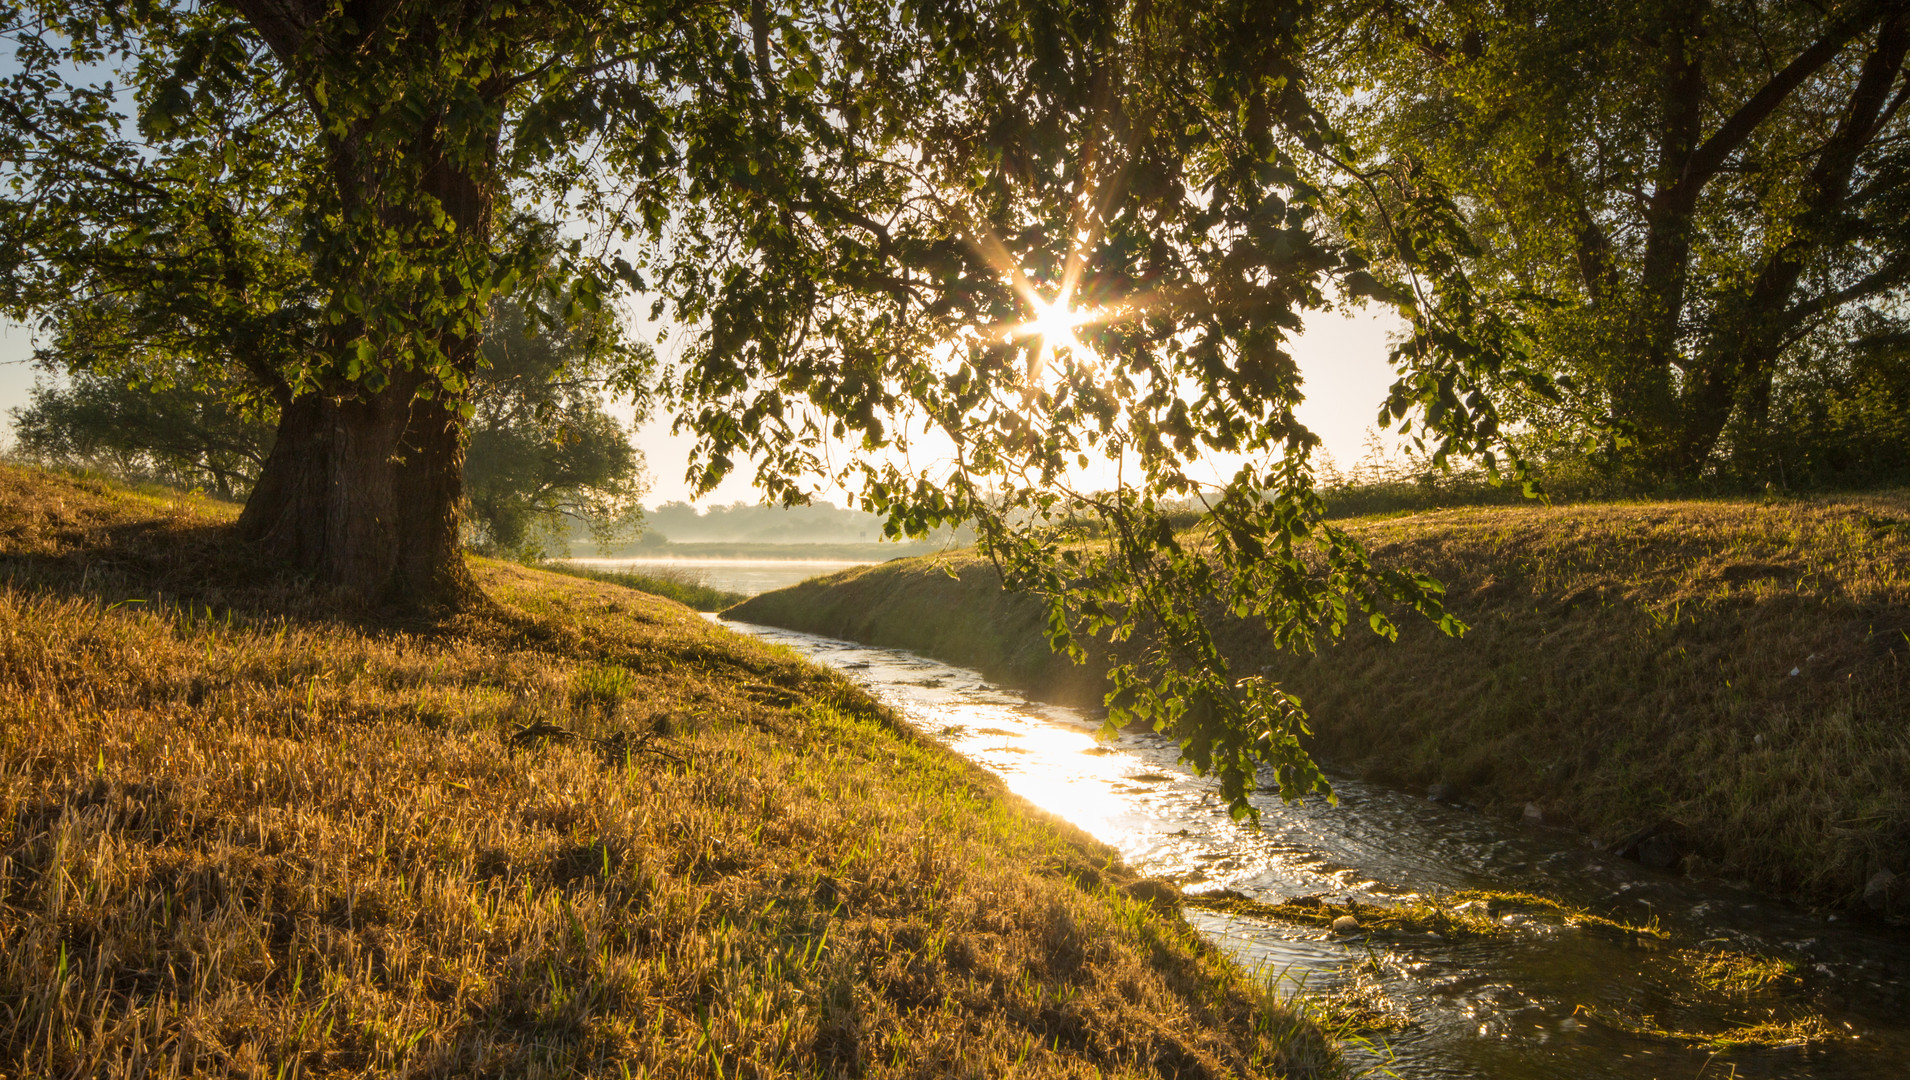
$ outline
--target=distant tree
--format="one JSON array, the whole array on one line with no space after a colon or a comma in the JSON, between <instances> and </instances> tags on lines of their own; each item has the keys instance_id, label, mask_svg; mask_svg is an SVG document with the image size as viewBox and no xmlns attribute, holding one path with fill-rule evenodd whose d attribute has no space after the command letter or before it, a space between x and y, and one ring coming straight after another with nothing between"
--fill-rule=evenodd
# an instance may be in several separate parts
<instances>
[{"instance_id":1,"label":"distant tree","mask_svg":"<svg viewBox=\"0 0 1910 1080\"><path fill-rule=\"evenodd\" d=\"M592 335L612 332L601 327L605 317L535 335L529 331L521 307L503 303L491 322L471 394L476 409L469 421L464 484L470 510L466 519L471 541L481 551L529 561L564 551L571 523L583 524L601 544L632 533L643 522L639 500L649 486L643 459L623 425L603 410L605 374L597 365L605 355L591 346Z\"/></svg>"},{"instance_id":2,"label":"distant tree","mask_svg":"<svg viewBox=\"0 0 1910 1080\"><path fill-rule=\"evenodd\" d=\"M1796 412L1834 403L1784 399L1824 391L1850 358L1837 347L1867 322L1910 328L1910 81L1910 6L1900 0L1568 0L1535 4L1518 0L1331 0L1311 63L1322 78L1343 86L1334 112L1370 170L1364 183L1347 185L1359 231L1383 232L1403 197L1430 189L1450 198L1466 235L1461 301L1516 309L1537 362L1575 377L1579 391L1565 407L1533 400L1519 414L1537 441L1598 439L1647 478L1686 480L1721 466L1768 471Z\"/></svg>"},{"instance_id":3,"label":"distant tree","mask_svg":"<svg viewBox=\"0 0 1910 1080\"><path fill-rule=\"evenodd\" d=\"M203 487L225 499L242 498L250 489L269 451L272 435L271 422L234 404L231 394L181 381L130 384L123 378L80 369L62 383L41 381L32 389L30 405L12 410L17 451L27 458L50 463L96 467L126 478L150 479L186 488Z\"/></svg>"},{"instance_id":4,"label":"distant tree","mask_svg":"<svg viewBox=\"0 0 1910 1080\"><path fill-rule=\"evenodd\" d=\"M606 540L627 534L641 523L639 499L648 486L643 460L624 426L602 408L607 362L616 355L599 347L602 337L616 332L608 314L590 315L561 328L535 332L518 305L501 301L489 322L481 361L472 381L465 475L467 543L488 554L530 560L561 550L574 521ZM36 385L30 405L13 413L20 452L48 462L103 467L120 474L209 489L228 499L248 495L271 451L277 416L272 403L253 394L248 408L233 403L247 400L246 388L204 383L218 369L174 371L166 381L130 382L119 371L99 372L83 366L83 359L47 350L40 362L68 374L65 380Z\"/></svg>"}]
</instances>

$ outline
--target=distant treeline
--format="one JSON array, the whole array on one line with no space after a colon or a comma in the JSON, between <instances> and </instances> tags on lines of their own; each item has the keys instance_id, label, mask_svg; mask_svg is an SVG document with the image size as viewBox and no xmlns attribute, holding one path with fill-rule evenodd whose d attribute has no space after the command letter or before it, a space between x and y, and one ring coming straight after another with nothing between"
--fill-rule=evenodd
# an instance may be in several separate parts
<instances>
[{"instance_id":1,"label":"distant treeline","mask_svg":"<svg viewBox=\"0 0 1910 1080\"><path fill-rule=\"evenodd\" d=\"M871 513L844 508L823 500L804 506L788 507L741 502L699 510L687 502L671 501L645 513L645 534L634 546L656 546L666 543L851 544L875 543L884 540L882 519Z\"/></svg>"}]
</instances>

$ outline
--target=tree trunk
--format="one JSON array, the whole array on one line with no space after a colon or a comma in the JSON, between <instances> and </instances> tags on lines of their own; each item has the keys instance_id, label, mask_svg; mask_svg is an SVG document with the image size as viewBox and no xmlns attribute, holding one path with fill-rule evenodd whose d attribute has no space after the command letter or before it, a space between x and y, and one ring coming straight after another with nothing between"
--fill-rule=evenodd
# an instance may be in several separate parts
<instances>
[{"instance_id":1,"label":"tree trunk","mask_svg":"<svg viewBox=\"0 0 1910 1080\"><path fill-rule=\"evenodd\" d=\"M1678 431L1674 370L1679 364L1678 343L1688 284L1694 190L1688 167L1699 144L1705 81L1700 42L1707 0L1680 0L1665 7L1660 32L1663 57L1655 187L1646 212L1647 229L1633 323L1612 388L1614 412L1631 423L1636 455L1652 471L1663 472L1669 466Z\"/></svg>"},{"instance_id":2,"label":"tree trunk","mask_svg":"<svg viewBox=\"0 0 1910 1080\"><path fill-rule=\"evenodd\" d=\"M481 5L442 4L413 10L414 24L404 27L385 14L348 19L324 0L237 0L236 6L301 85L320 128L344 222L374 221L377 228L342 231L344 253L317 260L319 284L359 295L367 306L388 299L402 316L345 323L329 327L321 347L329 359L315 370L321 389L282 402L277 440L239 522L241 535L272 556L366 603L425 611L461 608L482 598L463 561L460 534L464 454L461 387L475 371L480 340L475 329L485 297L470 283L488 276L505 84L499 76L483 89L476 110L460 74L442 69L441 36L484 16ZM355 278L394 252L349 250L353 245L385 245L393 235L413 247L398 254L421 272L405 296L383 297L391 278ZM414 367L438 350L455 379ZM328 80L333 86L363 83L364 94L331 97L319 90ZM406 145L389 142L390 131L408 126L416 133ZM361 364L366 344L383 364ZM336 118L326 114L335 100L349 101ZM434 211L451 227L439 230Z\"/></svg>"},{"instance_id":3,"label":"tree trunk","mask_svg":"<svg viewBox=\"0 0 1910 1080\"><path fill-rule=\"evenodd\" d=\"M418 377L396 380L381 393L336 398L315 392L300 396L282 409L276 441L239 521L240 534L266 555L305 572L363 603L426 610L460 609L476 599L477 589L462 560L459 534L463 449L455 414L437 401L414 398Z\"/></svg>"},{"instance_id":4,"label":"tree trunk","mask_svg":"<svg viewBox=\"0 0 1910 1080\"><path fill-rule=\"evenodd\" d=\"M1827 252L1842 253L1854 239L1844 219L1858 159L1880 129L1891 94L1910 48L1910 16L1900 12L1884 19L1838 128L1826 143L1805 184L1803 210L1791 225L1791 239L1771 253L1750 288L1740 296L1726 297L1710 331L1711 342L1691 380L1677 468L1694 474L1711 454L1736 409L1743 407L1752 432L1760 435L1773 377L1782 348L1801 319L1791 307L1808 261Z\"/></svg>"}]
</instances>

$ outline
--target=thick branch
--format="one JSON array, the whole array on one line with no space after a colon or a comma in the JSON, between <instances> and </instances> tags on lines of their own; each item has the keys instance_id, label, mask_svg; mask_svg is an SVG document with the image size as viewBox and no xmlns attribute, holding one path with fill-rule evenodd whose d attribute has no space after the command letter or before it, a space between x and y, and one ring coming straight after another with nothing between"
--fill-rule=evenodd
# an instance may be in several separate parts
<instances>
[{"instance_id":1,"label":"thick branch","mask_svg":"<svg viewBox=\"0 0 1910 1080\"><path fill-rule=\"evenodd\" d=\"M1700 192L1741 145L1802 83L1833 60L1850 41L1893 11L1902 10L1901 0L1872 0L1857 7L1776 74L1688 156L1671 188L1665 193L1665 209L1674 212L1694 206Z\"/></svg>"}]
</instances>

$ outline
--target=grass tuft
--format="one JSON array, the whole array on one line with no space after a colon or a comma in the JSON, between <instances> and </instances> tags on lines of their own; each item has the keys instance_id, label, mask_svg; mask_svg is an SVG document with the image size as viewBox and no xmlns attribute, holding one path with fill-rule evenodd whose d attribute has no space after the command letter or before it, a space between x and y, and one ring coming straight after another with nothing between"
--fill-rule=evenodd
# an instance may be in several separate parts
<instances>
[{"instance_id":1,"label":"grass tuft","mask_svg":"<svg viewBox=\"0 0 1910 1080\"><path fill-rule=\"evenodd\" d=\"M634 696L638 689L638 680L630 671L616 664L591 664L579 668L572 677L572 701L577 708L612 713L626 701Z\"/></svg>"},{"instance_id":2,"label":"grass tuft","mask_svg":"<svg viewBox=\"0 0 1910 1080\"><path fill-rule=\"evenodd\" d=\"M1642 926L1615 920L1552 899L1523 892L1464 890L1443 896L1416 897L1389 904L1372 904L1350 899L1338 904L1312 895L1271 904L1254 900L1231 890L1182 895L1188 907L1330 929L1340 918L1353 918L1362 933L1417 934L1433 933L1454 941L1506 935L1523 922L1539 920L1577 927L1590 927L1622 934L1661 939L1669 936L1654 922Z\"/></svg>"},{"instance_id":3,"label":"grass tuft","mask_svg":"<svg viewBox=\"0 0 1910 1080\"><path fill-rule=\"evenodd\" d=\"M1686 950L1679 953L1679 960L1692 970L1698 985L1712 992L1744 997L1750 997L1768 989L1793 986L1798 982L1793 963L1781 959L1726 950Z\"/></svg>"},{"instance_id":4,"label":"grass tuft","mask_svg":"<svg viewBox=\"0 0 1910 1080\"><path fill-rule=\"evenodd\" d=\"M1692 1048L1722 1051L1741 1048L1770 1049L1839 1041L1845 1036L1821 1016L1813 1014L1755 1020L1709 1030L1685 1030L1670 1026L1655 1017L1582 1006L1577 1013L1610 1028L1633 1036Z\"/></svg>"}]
</instances>

